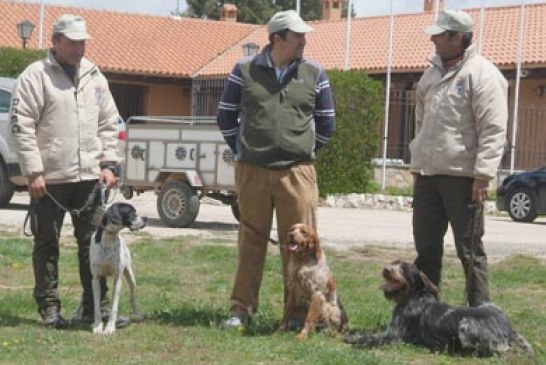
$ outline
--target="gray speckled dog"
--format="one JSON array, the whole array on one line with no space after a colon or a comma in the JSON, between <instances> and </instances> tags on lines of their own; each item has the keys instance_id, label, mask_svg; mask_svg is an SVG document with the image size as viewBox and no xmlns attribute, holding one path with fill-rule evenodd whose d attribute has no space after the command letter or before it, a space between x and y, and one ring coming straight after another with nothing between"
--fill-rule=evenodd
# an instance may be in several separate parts
<instances>
[{"instance_id":1,"label":"gray speckled dog","mask_svg":"<svg viewBox=\"0 0 546 365\"><path fill-rule=\"evenodd\" d=\"M453 353L489 356L520 349L528 356L533 356L533 350L529 343L513 329L509 319L499 308L489 303L474 307L453 307L438 301L438 289L414 264L396 261L382 271L385 282L381 287L386 298L395 302L391 321L386 332L377 334L352 334L345 336L344 341L362 347L372 347L394 342L402 342L426 347L434 351L446 351Z\"/></svg>"}]
</instances>

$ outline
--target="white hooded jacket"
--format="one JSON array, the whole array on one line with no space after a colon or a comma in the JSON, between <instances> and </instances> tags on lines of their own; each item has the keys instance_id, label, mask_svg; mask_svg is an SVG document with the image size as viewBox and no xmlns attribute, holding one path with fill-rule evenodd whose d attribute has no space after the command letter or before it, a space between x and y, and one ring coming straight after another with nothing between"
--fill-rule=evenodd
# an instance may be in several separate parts
<instances>
[{"instance_id":1,"label":"white hooded jacket","mask_svg":"<svg viewBox=\"0 0 546 365\"><path fill-rule=\"evenodd\" d=\"M50 51L47 58L33 63L17 79L13 96L10 119L12 137L15 143L22 174L26 176L44 174L47 183L58 183L97 179L100 175L100 163L117 162L117 124L118 112L109 89L107 81L97 67L85 58L81 60L77 73L77 87L69 78Z\"/></svg>"},{"instance_id":2,"label":"white hooded jacket","mask_svg":"<svg viewBox=\"0 0 546 365\"><path fill-rule=\"evenodd\" d=\"M475 47L471 46L466 51L463 59L453 68L442 74L441 60L437 56L432 61L432 66L426 70L418 84L416 94L416 124L415 139L410 143L411 159L411 172L424 175L439 175L462 176L486 180L494 178L503 153L508 115L507 82L495 65L477 53Z\"/></svg>"}]
</instances>

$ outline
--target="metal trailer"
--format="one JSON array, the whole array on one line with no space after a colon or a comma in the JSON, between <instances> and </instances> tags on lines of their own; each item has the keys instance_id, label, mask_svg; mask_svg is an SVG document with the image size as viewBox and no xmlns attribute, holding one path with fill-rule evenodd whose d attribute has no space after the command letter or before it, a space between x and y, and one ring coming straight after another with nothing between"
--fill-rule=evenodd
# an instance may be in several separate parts
<instances>
[{"instance_id":1,"label":"metal trailer","mask_svg":"<svg viewBox=\"0 0 546 365\"><path fill-rule=\"evenodd\" d=\"M234 216L239 218L236 196L234 169L234 157L217 126L214 117L157 117L140 116L128 118L126 126L127 138L125 152L124 170L121 191L125 198L130 199L135 194L153 190L157 195L157 210L163 222L170 227L189 227L198 215L201 198L206 196L219 200L223 203L231 205Z\"/></svg>"}]
</instances>

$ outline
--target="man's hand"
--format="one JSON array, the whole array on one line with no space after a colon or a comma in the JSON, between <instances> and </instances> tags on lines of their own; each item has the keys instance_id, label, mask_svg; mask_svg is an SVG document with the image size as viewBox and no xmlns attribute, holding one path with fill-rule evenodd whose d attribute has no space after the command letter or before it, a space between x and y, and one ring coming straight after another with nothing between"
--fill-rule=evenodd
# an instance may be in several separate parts
<instances>
[{"instance_id":1,"label":"man's hand","mask_svg":"<svg viewBox=\"0 0 546 365\"><path fill-rule=\"evenodd\" d=\"M37 175L32 175L27 177L28 183L28 189L30 196L32 200L38 200L42 198L46 193L46 186L45 179L43 174L39 174Z\"/></svg>"},{"instance_id":2,"label":"man's hand","mask_svg":"<svg viewBox=\"0 0 546 365\"><path fill-rule=\"evenodd\" d=\"M101 182L108 188L112 188L117 184L118 180L110 169L106 168L105 168L101 170L100 181Z\"/></svg>"},{"instance_id":3,"label":"man's hand","mask_svg":"<svg viewBox=\"0 0 546 365\"><path fill-rule=\"evenodd\" d=\"M472 188L472 200L477 203L482 204L487 200L488 193L489 187L489 180L485 180L475 179L474 180Z\"/></svg>"}]
</instances>

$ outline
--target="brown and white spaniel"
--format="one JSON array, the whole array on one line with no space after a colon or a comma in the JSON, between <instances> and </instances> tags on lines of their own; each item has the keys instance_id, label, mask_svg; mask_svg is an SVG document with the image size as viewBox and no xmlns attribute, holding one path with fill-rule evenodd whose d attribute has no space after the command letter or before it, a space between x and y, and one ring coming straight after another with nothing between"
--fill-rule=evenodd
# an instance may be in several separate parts
<instances>
[{"instance_id":1,"label":"brown and white spaniel","mask_svg":"<svg viewBox=\"0 0 546 365\"><path fill-rule=\"evenodd\" d=\"M315 230L304 224L294 224L288 232L287 249L289 257L287 272L287 282L288 294L283 317L279 330L284 331L288 329L289 320L295 316L297 308L304 308L306 312L303 328L298 335L298 339L307 339L309 332L315 329L323 329L334 335L339 335L347 330L347 317L337 295L335 279L326 262L326 256L320 245L320 241Z\"/></svg>"}]
</instances>

